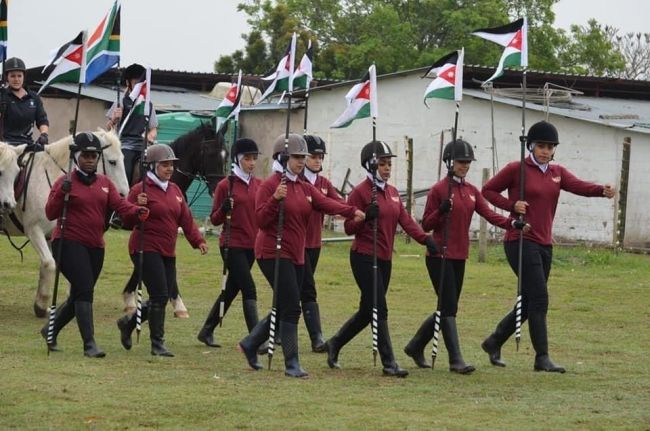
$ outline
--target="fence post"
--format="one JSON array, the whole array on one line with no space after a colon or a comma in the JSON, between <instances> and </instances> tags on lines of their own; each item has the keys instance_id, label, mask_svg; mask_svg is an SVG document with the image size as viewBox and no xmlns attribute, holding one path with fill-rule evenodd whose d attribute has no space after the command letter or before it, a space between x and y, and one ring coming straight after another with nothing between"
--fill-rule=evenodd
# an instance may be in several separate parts
<instances>
[{"instance_id":1,"label":"fence post","mask_svg":"<svg viewBox=\"0 0 650 431\"><path fill-rule=\"evenodd\" d=\"M624 247L625 235L625 229L626 213L628 189L629 171L631 148L631 137L625 137L623 141L623 148L621 168L618 207L616 216L617 220L617 227L615 233L615 246L617 252Z\"/></svg>"}]
</instances>

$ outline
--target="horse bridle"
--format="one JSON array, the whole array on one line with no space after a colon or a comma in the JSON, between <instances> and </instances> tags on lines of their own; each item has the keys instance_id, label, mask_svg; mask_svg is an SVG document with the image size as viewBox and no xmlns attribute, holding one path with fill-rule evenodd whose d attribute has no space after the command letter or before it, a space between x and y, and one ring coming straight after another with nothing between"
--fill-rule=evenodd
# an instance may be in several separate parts
<instances>
[{"instance_id":1,"label":"horse bridle","mask_svg":"<svg viewBox=\"0 0 650 431\"><path fill-rule=\"evenodd\" d=\"M210 178L214 177L218 177L221 175L214 173L208 173L207 159L205 156L206 150L211 143L218 142L216 139L205 139L200 142L199 155L200 161L199 168L196 173L188 172L181 169L179 167L175 167L175 171L191 180L199 180L203 186L199 191L195 193L191 200L187 203L191 206L205 190L209 190ZM223 160L225 157L222 151L221 155Z\"/></svg>"}]
</instances>

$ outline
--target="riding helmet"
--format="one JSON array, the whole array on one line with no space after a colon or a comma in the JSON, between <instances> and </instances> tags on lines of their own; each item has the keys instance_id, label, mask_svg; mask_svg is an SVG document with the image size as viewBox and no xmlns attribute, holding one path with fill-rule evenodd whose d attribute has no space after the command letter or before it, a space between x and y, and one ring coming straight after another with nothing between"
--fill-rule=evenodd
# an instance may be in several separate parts
<instances>
[{"instance_id":1,"label":"riding helmet","mask_svg":"<svg viewBox=\"0 0 650 431\"><path fill-rule=\"evenodd\" d=\"M26 71L26 67L24 61L19 58L15 57L14 57L7 59L4 64L4 72L5 74L12 71L22 71L24 74Z\"/></svg>"},{"instance_id":2,"label":"riding helmet","mask_svg":"<svg viewBox=\"0 0 650 431\"><path fill-rule=\"evenodd\" d=\"M77 134L74 138L74 145L70 147L75 152L91 152L102 153L102 147L100 139L94 134L89 132L82 132Z\"/></svg>"},{"instance_id":3,"label":"riding helmet","mask_svg":"<svg viewBox=\"0 0 650 431\"><path fill-rule=\"evenodd\" d=\"M285 134L278 136L274 142L273 149L273 158L277 160L279 154L284 153L288 153L289 155L300 156L305 156L309 155L307 144L302 136L297 134L291 133L288 137L288 142L285 150Z\"/></svg>"},{"instance_id":4,"label":"riding helmet","mask_svg":"<svg viewBox=\"0 0 650 431\"><path fill-rule=\"evenodd\" d=\"M174 161L178 160L174 153L173 149L169 146L164 144L155 144L150 146L146 149L145 156L145 163L157 163L165 161Z\"/></svg>"},{"instance_id":5,"label":"riding helmet","mask_svg":"<svg viewBox=\"0 0 650 431\"><path fill-rule=\"evenodd\" d=\"M239 138L231 148L232 163L238 163L237 158L239 154L259 154L259 149L255 141L251 139L247 138Z\"/></svg>"},{"instance_id":6,"label":"riding helmet","mask_svg":"<svg viewBox=\"0 0 650 431\"><path fill-rule=\"evenodd\" d=\"M129 80L133 79L137 79L139 80L143 78L146 70L141 64L133 63L124 70L122 74L122 82L125 86Z\"/></svg>"},{"instance_id":7,"label":"riding helmet","mask_svg":"<svg viewBox=\"0 0 650 431\"><path fill-rule=\"evenodd\" d=\"M327 154L326 145L323 139L318 136L314 135L304 135L304 138L307 144L308 150L311 155L323 155Z\"/></svg>"},{"instance_id":8,"label":"riding helmet","mask_svg":"<svg viewBox=\"0 0 650 431\"><path fill-rule=\"evenodd\" d=\"M559 143L558 131L554 125L546 121L541 121L534 124L529 128L527 136L527 144L529 151L532 151L533 144L538 143L549 143L557 147Z\"/></svg>"},{"instance_id":9,"label":"riding helmet","mask_svg":"<svg viewBox=\"0 0 650 431\"><path fill-rule=\"evenodd\" d=\"M447 163L453 160L470 161L475 161L474 151L471 145L467 142L461 139L455 139L457 140L448 143L445 147L443 151L443 161Z\"/></svg>"},{"instance_id":10,"label":"riding helmet","mask_svg":"<svg viewBox=\"0 0 650 431\"><path fill-rule=\"evenodd\" d=\"M361 152L361 166L368 171L372 170L371 169L370 162L373 158L373 155L375 155L377 159L384 157L397 157L392 152L389 146L383 141L372 141L364 146Z\"/></svg>"}]
</instances>

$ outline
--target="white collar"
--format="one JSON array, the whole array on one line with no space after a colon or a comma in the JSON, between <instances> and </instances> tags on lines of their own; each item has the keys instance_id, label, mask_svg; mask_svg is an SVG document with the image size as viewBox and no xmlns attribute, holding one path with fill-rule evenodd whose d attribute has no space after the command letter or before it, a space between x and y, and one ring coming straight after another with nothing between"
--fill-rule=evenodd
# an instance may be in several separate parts
<instances>
[{"instance_id":1,"label":"white collar","mask_svg":"<svg viewBox=\"0 0 650 431\"><path fill-rule=\"evenodd\" d=\"M534 156L532 152L530 153L530 157L534 164L544 173L546 172L549 166L549 163L542 164L537 161Z\"/></svg>"},{"instance_id":2,"label":"white collar","mask_svg":"<svg viewBox=\"0 0 650 431\"><path fill-rule=\"evenodd\" d=\"M385 189L386 183L385 181L380 180L380 179L375 177L374 181L375 181L376 186L383 191ZM367 178L371 180L369 181L373 181L373 177L372 173L368 172L367 173Z\"/></svg>"},{"instance_id":3,"label":"white collar","mask_svg":"<svg viewBox=\"0 0 650 431\"><path fill-rule=\"evenodd\" d=\"M315 183L318 177L318 173L312 171L308 168L305 168L304 171L304 175L307 180L313 185L315 185Z\"/></svg>"},{"instance_id":4,"label":"white collar","mask_svg":"<svg viewBox=\"0 0 650 431\"><path fill-rule=\"evenodd\" d=\"M243 171L238 164L233 163L232 166L233 170L233 174L235 175L243 181L248 185L249 184L252 177L252 174L248 174Z\"/></svg>"},{"instance_id":5,"label":"white collar","mask_svg":"<svg viewBox=\"0 0 650 431\"><path fill-rule=\"evenodd\" d=\"M273 160L272 170L275 172L284 173L287 179L293 182L297 182L296 181L299 176L291 172L289 168L285 170L281 163L277 160Z\"/></svg>"},{"instance_id":6,"label":"white collar","mask_svg":"<svg viewBox=\"0 0 650 431\"><path fill-rule=\"evenodd\" d=\"M159 188L166 192L169 185L169 181L163 181L159 178L151 171L147 171L147 177L151 179Z\"/></svg>"}]
</instances>

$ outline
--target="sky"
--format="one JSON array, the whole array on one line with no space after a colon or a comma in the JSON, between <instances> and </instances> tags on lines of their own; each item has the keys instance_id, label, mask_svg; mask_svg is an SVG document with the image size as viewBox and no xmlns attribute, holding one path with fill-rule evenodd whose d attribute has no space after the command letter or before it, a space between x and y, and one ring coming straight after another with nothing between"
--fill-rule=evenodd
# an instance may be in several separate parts
<instances>
[{"instance_id":1,"label":"sky","mask_svg":"<svg viewBox=\"0 0 650 431\"><path fill-rule=\"evenodd\" d=\"M245 46L240 34L248 32L247 17L243 12L237 12L236 6L242 0L122 0L122 30L121 45L123 66L136 62L153 68L197 72L213 72L213 62L221 55L229 54ZM9 18L8 55L21 57L29 67L44 65L47 61L51 51L74 38L83 28L92 31L113 4L113 0L9 0ZM608 24L627 32L650 32L647 18L650 14L650 0L618 0L614 3L609 0L561 0L553 7L556 14L555 26L568 29L571 24L585 25L591 17L603 24Z\"/></svg>"}]
</instances>

